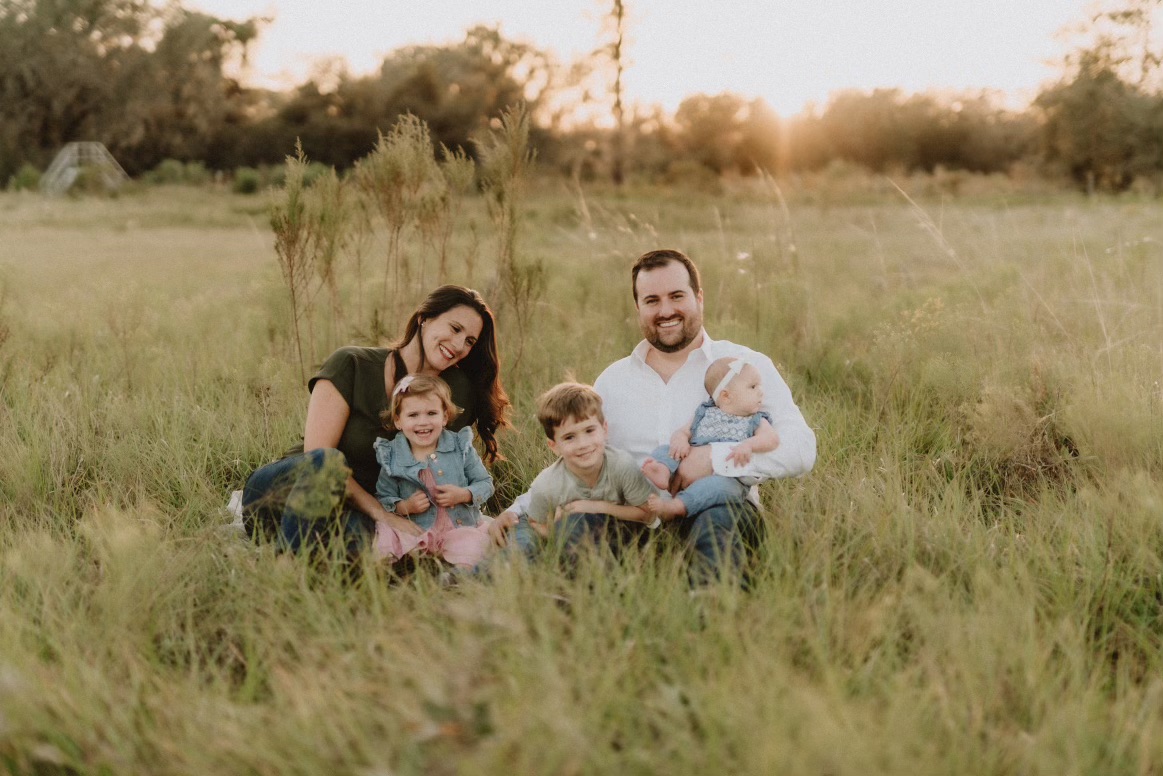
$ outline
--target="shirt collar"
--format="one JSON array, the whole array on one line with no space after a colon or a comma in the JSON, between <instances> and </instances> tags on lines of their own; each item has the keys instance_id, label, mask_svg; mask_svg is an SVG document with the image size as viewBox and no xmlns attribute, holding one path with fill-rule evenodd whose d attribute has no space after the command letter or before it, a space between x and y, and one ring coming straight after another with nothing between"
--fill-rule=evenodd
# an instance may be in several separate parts
<instances>
[{"instance_id":1,"label":"shirt collar","mask_svg":"<svg viewBox=\"0 0 1163 776\"><path fill-rule=\"evenodd\" d=\"M702 338L702 344L688 355L688 361L691 354L700 353L708 366L715 359L712 352L712 348L716 341L711 338L703 327L701 330ZM652 346L644 339L636 345L631 354L632 359L644 366L646 363L646 358Z\"/></svg>"}]
</instances>

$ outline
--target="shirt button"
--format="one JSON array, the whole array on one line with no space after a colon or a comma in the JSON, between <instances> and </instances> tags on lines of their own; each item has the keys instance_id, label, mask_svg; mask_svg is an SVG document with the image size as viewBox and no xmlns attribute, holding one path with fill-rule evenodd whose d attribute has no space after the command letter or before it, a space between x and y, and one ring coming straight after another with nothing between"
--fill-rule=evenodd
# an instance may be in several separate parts
<instances>
[{"instance_id":1,"label":"shirt button","mask_svg":"<svg viewBox=\"0 0 1163 776\"><path fill-rule=\"evenodd\" d=\"M436 455L435 453L431 453L429 456L430 460L435 460L437 456Z\"/></svg>"},{"instance_id":2,"label":"shirt button","mask_svg":"<svg viewBox=\"0 0 1163 776\"><path fill-rule=\"evenodd\" d=\"M437 476L441 476L443 475L443 471L441 470L437 470L437 473L436 471Z\"/></svg>"}]
</instances>

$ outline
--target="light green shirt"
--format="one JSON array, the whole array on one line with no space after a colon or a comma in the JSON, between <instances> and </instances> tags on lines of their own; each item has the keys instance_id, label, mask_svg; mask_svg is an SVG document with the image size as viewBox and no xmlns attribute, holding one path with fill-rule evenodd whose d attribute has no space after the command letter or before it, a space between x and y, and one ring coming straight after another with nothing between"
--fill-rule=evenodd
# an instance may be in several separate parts
<instances>
[{"instance_id":1,"label":"light green shirt","mask_svg":"<svg viewBox=\"0 0 1163 776\"><path fill-rule=\"evenodd\" d=\"M607 446L603 466L597 482L593 487L588 487L575 475L567 469L561 458L545 469L534 479L529 491L530 501L527 517L531 520L545 523L559 506L575 500L597 500L635 507L643 505L652 493L656 492L630 454Z\"/></svg>"}]
</instances>

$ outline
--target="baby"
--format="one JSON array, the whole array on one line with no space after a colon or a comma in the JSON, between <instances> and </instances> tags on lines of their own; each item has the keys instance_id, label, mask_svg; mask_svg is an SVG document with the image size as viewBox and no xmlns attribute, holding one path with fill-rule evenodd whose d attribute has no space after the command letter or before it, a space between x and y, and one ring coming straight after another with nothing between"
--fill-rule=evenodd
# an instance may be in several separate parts
<instances>
[{"instance_id":1,"label":"baby","mask_svg":"<svg viewBox=\"0 0 1163 776\"><path fill-rule=\"evenodd\" d=\"M704 383L710 398L699 406L689 427L680 428L672 436L669 446L659 446L642 465L642 471L652 483L662 491L668 490L681 460L689 454L692 445L704 445L716 442L738 442L726 459L738 466L746 465L754 453L770 452L778 447L779 439L768 414L760 409L764 398L760 374L756 368L741 359L728 357L716 360L707 369ZM696 481L669 500L653 494L646 505L650 511L667 519L697 514L713 506L744 503L748 489L739 479L720 475L710 475Z\"/></svg>"}]
</instances>

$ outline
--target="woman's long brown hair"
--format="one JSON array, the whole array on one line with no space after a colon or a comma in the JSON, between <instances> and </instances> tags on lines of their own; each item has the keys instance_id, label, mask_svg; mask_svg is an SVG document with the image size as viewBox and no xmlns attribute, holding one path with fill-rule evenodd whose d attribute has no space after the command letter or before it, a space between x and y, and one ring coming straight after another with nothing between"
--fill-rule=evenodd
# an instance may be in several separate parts
<instances>
[{"instance_id":1,"label":"woman's long brown hair","mask_svg":"<svg viewBox=\"0 0 1163 776\"><path fill-rule=\"evenodd\" d=\"M434 318L458 306L465 306L475 311L482 319L481 333L469 352L457 365L468 379L477 396L476 428L485 450L484 458L490 463L504 457L499 453L496 437L497 428L510 426L509 417L511 403L499 377L500 358L496 339L494 314L478 291L458 285L443 285L432 291L410 316L401 337L390 345L394 351L394 367L393 382L397 382L407 371L399 352L403 346L419 335L421 322ZM426 360L421 339L421 356Z\"/></svg>"}]
</instances>

